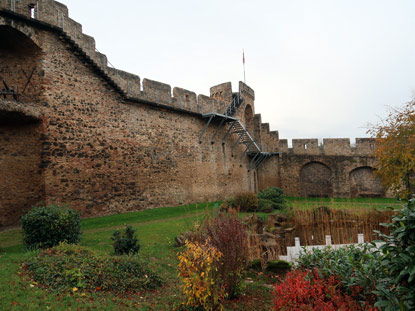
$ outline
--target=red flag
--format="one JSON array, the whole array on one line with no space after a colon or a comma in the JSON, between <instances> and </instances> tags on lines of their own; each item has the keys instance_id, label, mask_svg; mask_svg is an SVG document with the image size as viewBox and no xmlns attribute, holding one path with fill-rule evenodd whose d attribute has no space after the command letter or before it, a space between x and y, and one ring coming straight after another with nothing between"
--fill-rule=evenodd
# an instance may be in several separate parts
<instances>
[{"instance_id":1,"label":"red flag","mask_svg":"<svg viewBox=\"0 0 415 311\"><path fill-rule=\"evenodd\" d=\"M243 64L244 78L244 83L246 83L245 70L245 61L244 48L243 50Z\"/></svg>"}]
</instances>

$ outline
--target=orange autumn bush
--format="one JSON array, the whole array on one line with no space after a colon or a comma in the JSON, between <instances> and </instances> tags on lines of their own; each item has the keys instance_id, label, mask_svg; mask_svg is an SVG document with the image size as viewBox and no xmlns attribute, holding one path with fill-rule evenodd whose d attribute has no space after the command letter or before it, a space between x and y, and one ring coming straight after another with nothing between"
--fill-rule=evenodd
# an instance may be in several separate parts
<instances>
[{"instance_id":1,"label":"orange autumn bush","mask_svg":"<svg viewBox=\"0 0 415 311\"><path fill-rule=\"evenodd\" d=\"M220 282L219 272L217 267L222 256L221 252L211 245L207 239L204 243L187 241L185 246L186 248L183 252L178 254L179 263L178 268L179 272L178 277L182 280L183 284L181 285L183 292L187 299L182 309L193 310L198 310L202 307L202 310L210 311L223 310L222 302L225 298L225 288Z\"/></svg>"}]
</instances>

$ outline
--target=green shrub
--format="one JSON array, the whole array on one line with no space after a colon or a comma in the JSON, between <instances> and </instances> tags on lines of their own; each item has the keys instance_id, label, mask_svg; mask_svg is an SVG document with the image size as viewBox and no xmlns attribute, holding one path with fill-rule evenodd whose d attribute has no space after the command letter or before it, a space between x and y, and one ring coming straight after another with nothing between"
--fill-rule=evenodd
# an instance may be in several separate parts
<instances>
[{"instance_id":1,"label":"green shrub","mask_svg":"<svg viewBox=\"0 0 415 311\"><path fill-rule=\"evenodd\" d=\"M48 248L57 245L61 242L74 243L78 243L81 239L80 216L78 212L68 208L55 205L51 205L44 207L33 207L27 214L22 217L23 240L27 249Z\"/></svg>"},{"instance_id":2,"label":"green shrub","mask_svg":"<svg viewBox=\"0 0 415 311\"><path fill-rule=\"evenodd\" d=\"M133 291L136 292L148 289L153 289L161 285L161 281L159 277L147 268L144 262L136 256L120 256L98 255L89 249L78 245L71 245L62 243L56 247L44 250L38 253L32 253L23 265L30 276L33 280L53 291L71 290L74 288L93 291L100 290L106 291L125 292Z\"/></svg>"},{"instance_id":3,"label":"green shrub","mask_svg":"<svg viewBox=\"0 0 415 311\"><path fill-rule=\"evenodd\" d=\"M248 264L247 268L253 270L258 271L262 271L262 264L260 259L253 259L255 260L251 260Z\"/></svg>"},{"instance_id":4,"label":"green shrub","mask_svg":"<svg viewBox=\"0 0 415 311\"><path fill-rule=\"evenodd\" d=\"M132 226L127 226L125 231L115 231L112 236L111 239L113 242L114 251L116 255L135 254L139 251L140 247L139 241L136 235L136 230L133 229Z\"/></svg>"},{"instance_id":5,"label":"green shrub","mask_svg":"<svg viewBox=\"0 0 415 311\"><path fill-rule=\"evenodd\" d=\"M387 311L402 310L415 310L415 200L410 200L407 206L392 217L392 224L382 224L390 229L390 235L386 235L376 231L383 239L384 244L376 252L367 245L360 249L352 246L337 250L326 249L322 250L315 249L309 253L300 255L299 264L301 268L316 268L319 273L325 276L336 275L340 278L344 290L360 301L368 303L373 303L376 308Z\"/></svg>"},{"instance_id":6,"label":"green shrub","mask_svg":"<svg viewBox=\"0 0 415 311\"><path fill-rule=\"evenodd\" d=\"M266 189L259 192L257 196L259 201L259 209L269 208L269 207L275 210L278 210L283 209L286 207L287 203L282 190L280 188L274 187L270 187Z\"/></svg>"},{"instance_id":7,"label":"green shrub","mask_svg":"<svg viewBox=\"0 0 415 311\"><path fill-rule=\"evenodd\" d=\"M321 277L327 278L334 275L340 280L344 291L349 295L353 296L356 300L371 303L375 303L375 298L372 292L377 287L377 280L382 273L379 264L380 256L374 251L370 245L364 245L360 248L351 245L346 247L335 250L329 247L322 249L315 248L311 251L306 253L302 252L298 260L298 266L302 269L316 269Z\"/></svg>"},{"instance_id":8,"label":"green shrub","mask_svg":"<svg viewBox=\"0 0 415 311\"><path fill-rule=\"evenodd\" d=\"M289 262L282 260L272 260L267 262L266 271L277 273L286 272L290 270L291 268L291 266Z\"/></svg>"},{"instance_id":9,"label":"green shrub","mask_svg":"<svg viewBox=\"0 0 415 311\"><path fill-rule=\"evenodd\" d=\"M383 224L390 229L390 236L377 232L384 240L385 244L380 247L379 251L381 255L379 264L384 273L379 276L377 289L373 292L378 296L378 300L375 305L383 310L415 310L415 199L409 201L407 206L401 210L392 218L393 222L389 224Z\"/></svg>"},{"instance_id":10,"label":"green shrub","mask_svg":"<svg viewBox=\"0 0 415 311\"><path fill-rule=\"evenodd\" d=\"M233 201L234 206L237 208L242 212L253 212L257 211L258 207L258 199L257 197L254 193L248 192L244 193L241 193L236 195Z\"/></svg>"},{"instance_id":11,"label":"green shrub","mask_svg":"<svg viewBox=\"0 0 415 311\"><path fill-rule=\"evenodd\" d=\"M272 200L264 199L258 199L258 210L259 212L270 213L274 210L274 202L270 201Z\"/></svg>"}]
</instances>

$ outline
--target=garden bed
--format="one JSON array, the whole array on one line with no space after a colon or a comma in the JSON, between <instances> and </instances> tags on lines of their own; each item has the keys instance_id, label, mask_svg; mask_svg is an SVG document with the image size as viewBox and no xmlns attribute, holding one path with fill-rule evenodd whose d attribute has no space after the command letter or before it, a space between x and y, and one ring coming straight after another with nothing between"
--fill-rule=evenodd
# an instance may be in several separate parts
<instances>
[{"instance_id":1,"label":"garden bed","mask_svg":"<svg viewBox=\"0 0 415 311\"><path fill-rule=\"evenodd\" d=\"M20 230L5 231L0 233L0 310L91 310L95 309L104 310L126 310L130 309L145 310L171 310L184 300L177 275L177 253L183 249L174 247L174 237L186 231L190 230L194 223L201 220L206 213L211 213L215 208L215 203L175 207L162 208L151 210L82 220L82 238L81 246L88 247L96 254L106 256L112 252L112 245L111 236L114 231L127 225L132 225L137 231L141 246L139 254L142 260L146 261L150 269L160 276L163 282L160 288L142 290L138 293L124 293L112 291L80 290L76 291L68 290L57 293L40 285L31 279L22 267L22 262L26 261L30 254L25 253ZM242 295L225 303L225 310L269 310L272 305L272 290L269 286L275 282L277 274L251 271L247 277L246 287ZM361 200L362 205L366 202Z\"/></svg>"}]
</instances>

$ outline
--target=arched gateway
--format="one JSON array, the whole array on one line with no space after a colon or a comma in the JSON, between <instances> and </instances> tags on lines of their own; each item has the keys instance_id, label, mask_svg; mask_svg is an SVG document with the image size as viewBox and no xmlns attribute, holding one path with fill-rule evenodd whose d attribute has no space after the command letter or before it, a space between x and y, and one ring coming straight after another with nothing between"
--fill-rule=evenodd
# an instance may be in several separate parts
<instances>
[{"instance_id":1,"label":"arched gateway","mask_svg":"<svg viewBox=\"0 0 415 311\"><path fill-rule=\"evenodd\" d=\"M310 162L302 167L300 173L301 191L301 195L307 197L329 197L333 195L332 174L330 168L324 164L320 162Z\"/></svg>"},{"instance_id":2,"label":"arched gateway","mask_svg":"<svg viewBox=\"0 0 415 311\"><path fill-rule=\"evenodd\" d=\"M350 192L352 197L382 197L385 195L385 191L383 187L379 178L374 175L374 169L371 167L360 167L355 169L350 172Z\"/></svg>"},{"instance_id":3,"label":"arched gateway","mask_svg":"<svg viewBox=\"0 0 415 311\"><path fill-rule=\"evenodd\" d=\"M41 50L32 40L19 31L9 26L1 25L0 30L0 168L0 227L16 223L20 218L23 212L43 199L41 160L40 123L39 116L34 112L38 109L41 92L41 82L42 76L40 68Z\"/></svg>"}]
</instances>

